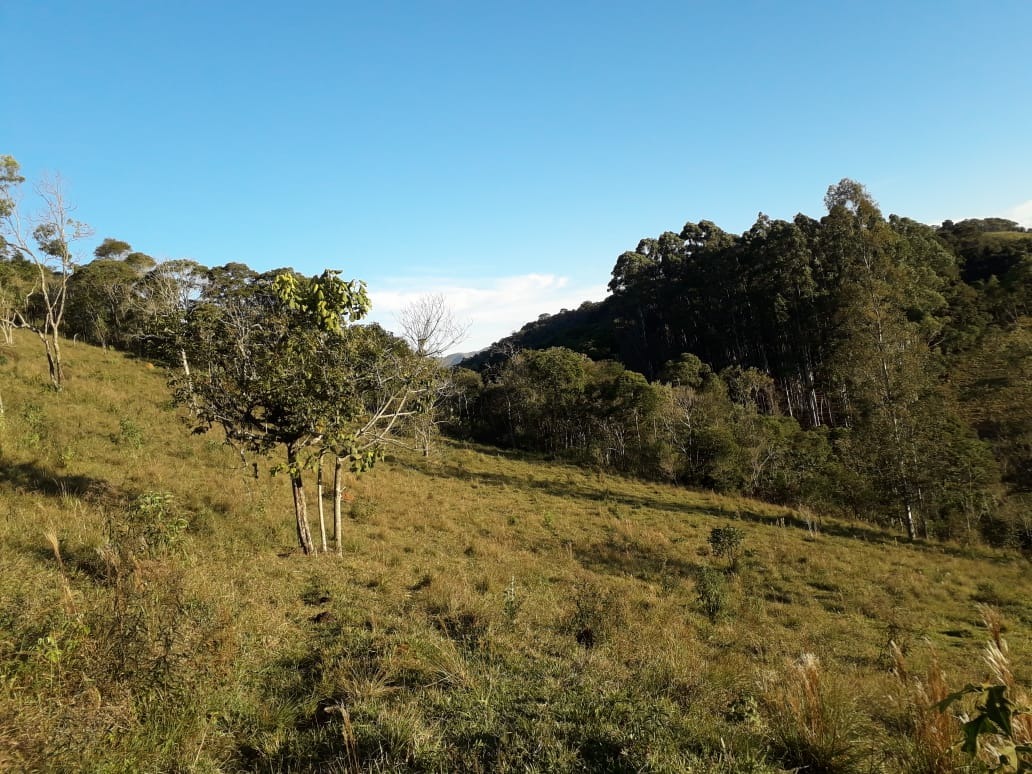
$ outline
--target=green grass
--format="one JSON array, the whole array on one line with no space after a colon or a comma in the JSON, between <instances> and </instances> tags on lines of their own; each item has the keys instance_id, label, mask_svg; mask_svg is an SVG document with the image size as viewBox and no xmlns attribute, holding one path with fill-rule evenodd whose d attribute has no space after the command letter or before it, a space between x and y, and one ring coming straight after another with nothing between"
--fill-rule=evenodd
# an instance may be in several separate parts
<instances>
[{"instance_id":1,"label":"green grass","mask_svg":"<svg viewBox=\"0 0 1032 774\"><path fill-rule=\"evenodd\" d=\"M259 478L213 435L195 436L170 407L162 374L138 359L67 342L68 386L61 395L50 391L37 342L20 335L0 366L0 666L0 771L768 771L933 770L921 691L939 667L952 688L986 678L979 603L1002 610L1017 681L1028 686L1032 638L1028 562L1014 553L950 544L907 544L892 533L749 501L621 478L482 447L446 443L431 459L398 454L356 482L344 531L344 557L303 557L296 552L288 483L263 472ZM711 619L699 601L695 583L707 567L724 574L723 610ZM734 573L708 546L712 529L734 526L744 537ZM899 657L915 679L898 680ZM890 639L903 651L894 661Z\"/></svg>"}]
</instances>

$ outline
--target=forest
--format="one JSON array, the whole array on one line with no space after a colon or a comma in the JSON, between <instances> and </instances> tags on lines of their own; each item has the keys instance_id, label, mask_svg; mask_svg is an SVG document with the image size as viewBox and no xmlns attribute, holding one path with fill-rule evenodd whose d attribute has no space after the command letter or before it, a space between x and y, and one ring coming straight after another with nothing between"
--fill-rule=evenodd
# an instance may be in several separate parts
<instances>
[{"instance_id":1,"label":"forest","mask_svg":"<svg viewBox=\"0 0 1032 774\"><path fill-rule=\"evenodd\" d=\"M707 220L645 240L616 259L606 300L541 318L466 361L456 375L455 431L491 443L540 451L634 474L836 513L902 528L910 537L973 538L1032 547L1029 514L1032 471L1032 234L1010 220L973 219L931 227L900 216L885 217L863 185L845 179L826 192L827 213L818 220L799 214L791 223L761 216L743 235L728 234Z\"/></svg>"}]
</instances>

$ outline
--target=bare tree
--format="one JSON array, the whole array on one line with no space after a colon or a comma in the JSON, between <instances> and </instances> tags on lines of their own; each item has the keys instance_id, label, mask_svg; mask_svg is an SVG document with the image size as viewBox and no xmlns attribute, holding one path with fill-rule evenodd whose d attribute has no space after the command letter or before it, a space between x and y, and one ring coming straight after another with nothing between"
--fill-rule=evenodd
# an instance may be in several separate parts
<instances>
[{"instance_id":1,"label":"bare tree","mask_svg":"<svg viewBox=\"0 0 1032 774\"><path fill-rule=\"evenodd\" d=\"M20 168L16 160L9 156L0 156L0 231L9 249L35 266L35 279L21 306L15 311L14 324L35 332L45 347L51 381L55 389L61 390L64 380L59 337L66 306L68 284L75 265L72 243L90 236L93 232L87 225L70 217L74 209L66 200L61 179L57 177L40 181L36 189L43 205L39 213L33 216L23 215L18 189L24 178L19 174Z\"/></svg>"},{"instance_id":2,"label":"bare tree","mask_svg":"<svg viewBox=\"0 0 1032 774\"><path fill-rule=\"evenodd\" d=\"M424 409L412 422L412 429L424 456L429 456L435 440L439 434L440 416L440 405L448 395L451 385L448 371L437 361L464 341L469 331L469 324L459 322L442 294L430 294L421 297L398 313L397 318L403 337L417 355L428 359L428 378Z\"/></svg>"},{"instance_id":3,"label":"bare tree","mask_svg":"<svg viewBox=\"0 0 1032 774\"><path fill-rule=\"evenodd\" d=\"M441 357L459 345L466 337L470 327L468 323L459 323L442 293L423 296L402 309L396 317L402 332L402 336L417 354L428 357Z\"/></svg>"}]
</instances>

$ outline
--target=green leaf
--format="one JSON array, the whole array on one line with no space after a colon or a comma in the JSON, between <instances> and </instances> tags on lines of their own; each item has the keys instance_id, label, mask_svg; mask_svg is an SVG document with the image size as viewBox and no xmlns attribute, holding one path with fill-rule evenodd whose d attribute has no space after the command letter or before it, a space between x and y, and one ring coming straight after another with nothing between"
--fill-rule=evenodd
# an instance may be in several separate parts
<instances>
[{"instance_id":1,"label":"green leaf","mask_svg":"<svg viewBox=\"0 0 1032 774\"><path fill-rule=\"evenodd\" d=\"M1007 737L1013 737L1011 704L1005 694L1006 690L1006 685L998 685L988 688L986 701L983 711L994 724L1000 728Z\"/></svg>"},{"instance_id":2,"label":"green leaf","mask_svg":"<svg viewBox=\"0 0 1032 774\"><path fill-rule=\"evenodd\" d=\"M978 749L978 736L983 733L992 733L994 729L990 720L986 715L982 714L964 724L964 729L965 741L962 746L962 750L972 756L977 755Z\"/></svg>"}]
</instances>

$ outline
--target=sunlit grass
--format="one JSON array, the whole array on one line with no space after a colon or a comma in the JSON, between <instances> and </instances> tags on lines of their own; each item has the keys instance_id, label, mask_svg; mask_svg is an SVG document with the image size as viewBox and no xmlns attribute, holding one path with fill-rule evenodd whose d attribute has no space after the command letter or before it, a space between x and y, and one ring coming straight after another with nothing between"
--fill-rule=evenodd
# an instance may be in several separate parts
<instances>
[{"instance_id":1,"label":"sunlit grass","mask_svg":"<svg viewBox=\"0 0 1032 774\"><path fill-rule=\"evenodd\" d=\"M194 435L170 407L160 371L118 353L67 342L68 386L62 395L49 391L42 355L21 335L0 369L0 391L5 407L0 436L0 769L186 770L661 771L778 771L815 754L847 766L899 771L921 759L906 734L915 714L891 673L901 654L913 674L942 674L952 687L985 678L979 603L1002 610L1016 682L1028 685L1032 628L1028 563L1015 554L981 547L905 543L893 533L750 501L623 478L483 447L445 443L431 459L399 453L356 482L343 532L344 556L302 557L295 549L289 486L263 470L259 477L214 435ZM186 520L185 531L173 540L143 539L123 528L140 496L168 492L172 517ZM711 620L696 599L696 576L709 566L725 575L727 607ZM742 550L734 573L709 548L711 529L730 525L743 532Z\"/></svg>"}]
</instances>

